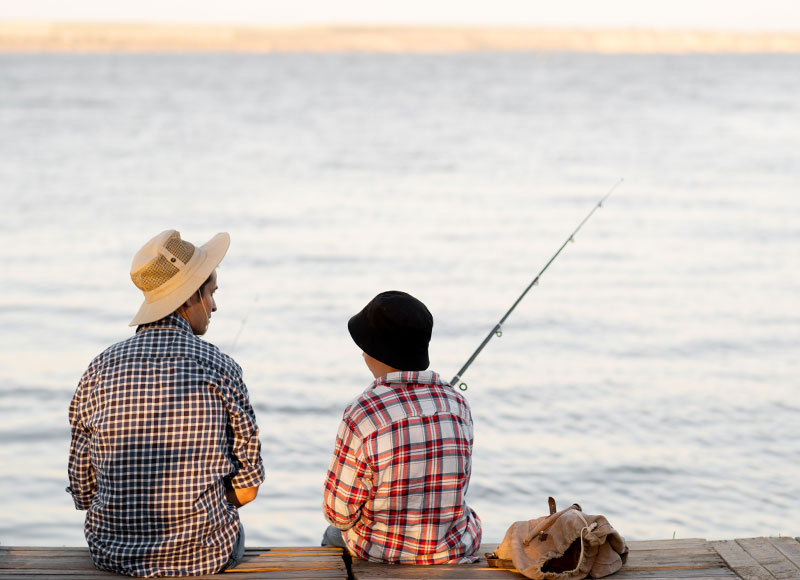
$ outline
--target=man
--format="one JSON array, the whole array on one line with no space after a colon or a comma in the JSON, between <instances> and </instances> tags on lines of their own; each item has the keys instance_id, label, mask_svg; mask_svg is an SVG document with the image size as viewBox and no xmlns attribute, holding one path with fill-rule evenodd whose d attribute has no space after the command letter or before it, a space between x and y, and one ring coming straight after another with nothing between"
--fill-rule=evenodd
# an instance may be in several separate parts
<instances>
[{"instance_id":1,"label":"man","mask_svg":"<svg viewBox=\"0 0 800 580\"><path fill-rule=\"evenodd\" d=\"M481 537L481 521L464 500L470 478L473 431L471 413L466 399L432 371L425 371L429 365L428 349L433 323L431 314L422 302L404 292L390 291L379 294L348 322L348 328L375 380L346 409L338 431L334 453L323 489L325 517L332 526L326 530L322 545L340 545L361 559L389 563L428 564L469 562L477 560Z\"/></svg>"},{"instance_id":2,"label":"man","mask_svg":"<svg viewBox=\"0 0 800 580\"><path fill-rule=\"evenodd\" d=\"M69 461L69 489L77 509L86 510L85 535L96 567L133 576L176 576L215 573L236 565L244 554L244 532L236 509L253 500L264 477L258 429L240 366L216 347L197 337L206 333L212 313L216 311L217 267L229 248L230 235L221 232L201 247L182 240L178 231L166 230L146 243L132 260L131 277L146 299L130 324L137 327L135 335L109 348L93 360L79 383L69 410L72 438Z\"/></svg>"}]
</instances>

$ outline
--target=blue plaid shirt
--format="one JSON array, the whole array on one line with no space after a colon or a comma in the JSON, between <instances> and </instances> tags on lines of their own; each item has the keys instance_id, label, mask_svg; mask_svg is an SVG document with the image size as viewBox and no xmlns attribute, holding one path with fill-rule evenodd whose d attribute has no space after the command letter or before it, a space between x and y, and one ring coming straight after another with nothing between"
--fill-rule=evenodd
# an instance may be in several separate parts
<instances>
[{"instance_id":1,"label":"blue plaid shirt","mask_svg":"<svg viewBox=\"0 0 800 580\"><path fill-rule=\"evenodd\" d=\"M239 365L216 347L196 337L185 319L173 314L159 321L140 326L134 336L113 346L94 359L80 381L69 409L72 438L68 468L71 492L77 509L86 510L85 535L96 567L133 576L176 576L215 573L224 567L232 553L239 528L238 510L225 499L225 481L237 489L261 485L264 475L257 425Z\"/></svg>"}]
</instances>

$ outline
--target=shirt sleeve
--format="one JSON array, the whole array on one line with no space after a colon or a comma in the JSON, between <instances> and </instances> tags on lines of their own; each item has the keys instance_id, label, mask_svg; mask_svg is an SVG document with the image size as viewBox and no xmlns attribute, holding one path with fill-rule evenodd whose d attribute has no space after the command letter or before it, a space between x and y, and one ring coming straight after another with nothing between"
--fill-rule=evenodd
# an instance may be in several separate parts
<instances>
[{"instance_id":1,"label":"shirt sleeve","mask_svg":"<svg viewBox=\"0 0 800 580\"><path fill-rule=\"evenodd\" d=\"M89 375L88 371L82 378L74 395L69 410L69 419L71 430L71 441L68 465L68 473L70 484L66 491L72 495L76 510L88 510L97 489L96 476L90 457L90 434L81 417L81 411L83 406Z\"/></svg>"},{"instance_id":2,"label":"shirt sleeve","mask_svg":"<svg viewBox=\"0 0 800 580\"><path fill-rule=\"evenodd\" d=\"M335 527L344 530L352 528L360 518L362 508L366 501L372 488L372 472L365 458L361 440L345 419L339 426L333 457L327 475L323 491L324 500L323 504L325 519Z\"/></svg>"},{"instance_id":3,"label":"shirt sleeve","mask_svg":"<svg viewBox=\"0 0 800 580\"><path fill-rule=\"evenodd\" d=\"M265 480L265 471L261 455L261 448L258 428L254 411L251 405L247 389L242 377L241 371L236 364L237 373L232 377L229 387L229 417L232 434L230 451L237 470L230 480L232 487L239 489L249 488L258 486Z\"/></svg>"}]
</instances>

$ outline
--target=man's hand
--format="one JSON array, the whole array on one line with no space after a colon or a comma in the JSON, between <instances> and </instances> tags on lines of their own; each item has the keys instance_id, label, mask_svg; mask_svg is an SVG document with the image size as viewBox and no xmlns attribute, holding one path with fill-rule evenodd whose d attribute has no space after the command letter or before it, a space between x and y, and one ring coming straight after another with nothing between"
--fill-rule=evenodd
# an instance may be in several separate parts
<instances>
[{"instance_id":1,"label":"man's hand","mask_svg":"<svg viewBox=\"0 0 800 580\"><path fill-rule=\"evenodd\" d=\"M235 489L226 484L226 490L225 492L227 501L238 508L252 501L256 498L258 491L258 486L246 488Z\"/></svg>"}]
</instances>

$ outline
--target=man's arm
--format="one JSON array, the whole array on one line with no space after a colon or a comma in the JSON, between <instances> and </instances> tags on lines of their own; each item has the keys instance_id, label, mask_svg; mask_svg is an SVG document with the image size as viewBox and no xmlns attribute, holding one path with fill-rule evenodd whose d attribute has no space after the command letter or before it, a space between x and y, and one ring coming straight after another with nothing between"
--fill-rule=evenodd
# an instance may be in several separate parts
<instances>
[{"instance_id":1,"label":"man's arm","mask_svg":"<svg viewBox=\"0 0 800 580\"><path fill-rule=\"evenodd\" d=\"M264 479L264 467L260 452L261 448L257 423L241 373L240 367L234 361L236 372L222 393L228 407L230 425L233 436L230 449L231 459L235 466L235 472L225 480L225 492L227 501L236 507L240 507L252 501L256 498L259 487Z\"/></svg>"},{"instance_id":2,"label":"man's arm","mask_svg":"<svg viewBox=\"0 0 800 580\"><path fill-rule=\"evenodd\" d=\"M226 488L225 492L227 501L236 507L239 508L252 501L256 498L258 492L259 486L235 489L226 482Z\"/></svg>"},{"instance_id":3,"label":"man's arm","mask_svg":"<svg viewBox=\"0 0 800 580\"><path fill-rule=\"evenodd\" d=\"M81 380L71 402L69 410L69 419L71 430L71 440L68 464L68 474L70 485L66 491L72 495L76 509L81 510L89 509L97 489L96 475L90 459L90 434L84 425L80 417L83 397L83 390L86 386L88 371Z\"/></svg>"}]
</instances>

